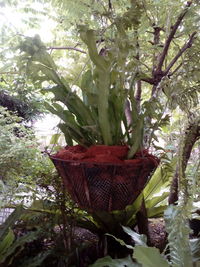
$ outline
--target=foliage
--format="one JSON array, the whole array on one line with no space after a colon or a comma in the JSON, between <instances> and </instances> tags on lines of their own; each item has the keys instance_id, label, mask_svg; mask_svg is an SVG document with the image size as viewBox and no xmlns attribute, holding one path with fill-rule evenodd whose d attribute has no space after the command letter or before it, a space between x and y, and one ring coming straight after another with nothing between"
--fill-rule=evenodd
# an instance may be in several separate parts
<instances>
[{"instance_id":1,"label":"foliage","mask_svg":"<svg viewBox=\"0 0 200 267\"><path fill-rule=\"evenodd\" d=\"M6 107L11 110L17 112L18 116L23 117L25 121L31 122L36 119L46 110L43 105L44 98L36 86L34 86L28 82L25 74L20 65L19 53L16 51L17 45L23 36L35 30L38 31L41 26L41 21L43 21L49 10L48 5L44 4L45 8L41 10L41 3L32 3L25 1L0 1L1 8L0 19L1 19L0 30L0 88L1 98L0 105Z\"/></svg>"},{"instance_id":2,"label":"foliage","mask_svg":"<svg viewBox=\"0 0 200 267\"><path fill-rule=\"evenodd\" d=\"M15 258L16 258L24 251L27 244L39 238L41 238L42 234L40 230L32 231L28 231L28 233L24 234L21 236L16 237L16 236L13 231L17 231L12 229L16 227L16 225L17 221L21 219L21 218L25 212L25 210L21 207L23 206L18 206L2 226L0 242L1 251L0 252L1 257L0 258L0 263L5 265L3 266L15 266ZM39 256L36 265L32 260L32 266L38 266L37 264L43 263L41 259L39 262ZM47 257L47 253L42 253L46 254Z\"/></svg>"},{"instance_id":3,"label":"foliage","mask_svg":"<svg viewBox=\"0 0 200 267\"><path fill-rule=\"evenodd\" d=\"M170 260L172 264L173 265L178 266L183 263L184 263L185 266L192 266L192 257L191 250L189 244L189 234L190 230L188 225L187 218L182 210L181 206L177 207L170 206L165 212L166 230L168 234L168 238L170 251ZM175 235L178 231L179 235Z\"/></svg>"},{"instance_id":4,"label":"foliage","mask_svg":"<svg viewBox=\"0 0 200 267\"><path fill-rule=\"evenodd\" d=\"M167 262L160 254L158 249L149 247L136 246L134 252L134 258L145 267L161 266L165 267L169 267L168 263Z\"/></svg>"},{"instance_id":5,"label":"foliage","mask_svg":"<svg viewBox=\"0 0 200 267\"><path fill-rule=\"evenodd\" d=\"M113 259L109 256L106 256L106 257L98 259L94 264L90 265L92 267L104 267L102 266L116 267L120 266L124 267L128 266L133 267L137 267L141 266L136 263L134 263L130 257L130 256L126 258L120 259Z\"/></svg>"},{"instance_id":6,"label":"foliage","mask_svg":"<svg viewBox=\"0 0 200 267\"><path fill-rule=\"evenodd\" d=\"M96 29L100 37L105 42L100 47L110 47L115 43L116 24L122 22L121 30L125 36L123 46L127 43L132 47L129 51L130 61L127 65L127 75L131 77L131 73L137 76L136 81L133 81L133 85L137 90L137 81L141 79L145 81L142 85L142 96L146 98L147 90L151 92L146 78L151 76L155 71L161 55L165 62L161 72L161 76L167 71L169 75L161 77L160 81L164 78L159 86L159 93L163 89L170 103L170 106L174 108L178 103L184 110L188 109L188 105L184 105L185 103L192 104L198 103L197 96L199 91L198 74L198 59L195 55L199 54L199 39L198 37L187 45L188 35L193 33L199 29L198 17L199 5L198 1L193 1L186 3L183 1L176 2L172 1L154 1L150 0L142 1L128 1L123 0L117 1L97 1L87 0L75 2L71 0L64 1L56 0L49 1L57 8L58 15L62 16L62 25L69 29L75 25L80 24L90 25L91 29ZM65 16L63 11L64 9L67 15ZM164 59L164 51L167 53ZM134 3L134 9L131 8ZM169 45L168 49L165 44ZM181 50L184 46L184 51Z\"/></svg>"},{"instance_id":7,"label":"foliage","mask_svg":"<svg viewBox=\"0 0 200 267\"><path fill-rule=\"evenodd\" d=\"M38 149L36 141L32 131L28 129L21 124L21 118L15 115L11 115L8 111L3 108L0 108L0 133L1 131L0 140L0 166L1 172L0 177L2 182L1 191L1 201L5 201L6 204L17 199L21 201L28 201L28 195L33 198L32 194L35 195L34 191L36 188L40 180L52 177L53 173L53 165L48 157L42 155L40 150ZM24 196L27 195L27 198Z\"/></svg>"},{"instance_id":8,"label":"foliage","mask_svg":"<svg viewBox=\"0 0 200 267\"><path fill-rule=\"evenodd\" d=\"M35 83L47 81L51 91L54 95L54 101L52 105L47 105L49 110L60 117L63 122L59 126L64 133L68 144L72 145L74 141L87 146L95 143L111 145L127 143L130 147L129 158L144 146L149 147L153 140L157 140L155 131L169 122L169 116L165 111L167 106L174 108L178 105L185 110L189 107L197 105L199 88L198 81L194 79L196 65L190 61L190 65L192 76L191 86L184 80L180 87L178 75L182 75L180 71L187 73L184 69L190 53L199 49L196 39L198 25L191 29L191 36L187 39L189 21L197 16L198 4L189 1L182 9L181 4L177 4L176 21L170 22L170 12L172 5L166 5L162 8L160 3L154 5L161 10L168 10L161 19L153 12L151 0L142 4L137 1L128 3L124 9L115 2L111 4L113 8L108 9L104 1L93 6L86 16L88 16L95 30L85 24L78 25L79 36L87 48L90 61L86 63L78 77L72 83L70 79L65 79L59 74L59 70L47 52L45 47L38 37L28 38L20 46L28 60L28 73ZM175 40L176 34L181 33L180 43L184 45L178 49ZM91 7L90 0L83 3L83 11L85 6ZM185 98L189 98L188 105L184 106ZM93 15L97 19L97 23L93 25ZM57 0L52 3L64 4ZM165 25L164 21L168 21L165 27L160 25ZM152 39L152 34L155 41L148 41ZM195 91L193 95L190 90Z\"/></svg>"},{"instance_id":9,"label":"foliage","mask_svg":"<svg viewBox=\"0 0 200 267\"><path fill-rule=\"evenodd\" d=\"M39 103L41 106L41 103L39 99L37 101L36 99L34 100L31 96L31 99L28 99L27 95L22 101L22 97L19 98L19 94L18 97L13 96L3 90L1 90L0 93L0 106L1 106L8 109L10 111L14 113L19 117L20 117L25 121L33 121L33 119L39 116L42 110L43 109L39 108Z\"/></svg>"},{"instance_id":10,"label":"foliage","mask_svg":"<svg viewBox=\"0 0 200 267\"><path fill-rule=\"evenodd\" d=\"M1 161L1 177L2 179L6 179L6 174L11 168L14 170L18 168L19 168L20 157L21 158L27 158L28 156L27 148L30 148L30 151L33 144L33 140L32 142L33 137L31 136L31 132L22 125L20 125L21 119L21 118L11 114L3 108L1 108L0 116L1 138L1 147L0 151L1 157L0 163Z\"/></svg>"},{"instance_id":11,"label":"foliage","mask_svg":"<svg viewBox=\"0 0 200 267\"><path fill-rule=\"evenodd\" d=\"M82 28L81 33L85 41L88 45L90 56L96 67L93 74L90 69L82 75L81 90L82 88L83 99L80 98L76 92L71 89L64 78L60 77L56 69L55 63L46 51L38 36L33 39L29 38L22 44L21 49L27 52L29 56L28 68L31 76L35 81L51 81L56 85L47 90L55 94L55 100L63 103L68 109L63 109L61 105L55 102L52 107L47 103L47 108L53 113L59 116L63 122L59 126L65 135L66 141L69 145L73 145L73 140L84 145L99 144L120 144L127 143L131 146L129 158L142 147L143 139L144 118L149 116L153 118L156 113L152 111L150 116L150 110L156 110L159 105L155 100L148 104L148 108L146 102L144 103L145 111L138 115L136 103L132 98L132 125L135 130L132 134L129 134L130 127L124 112L128 91L123 88L123 84L117 84L121 79L119 76L121 72L113 69L116 61L116 54L111 55L106 60L98 54L95 42L93 31ZM166 123L168 117L162 118L158 114L159 123ZM44 74L40 77L40 71ZM122 131L125 126L126 132ZM154 130L159 126L157 125Z\"/></svg>"},{"instance_id":12,"label":"foliage","mask_svg":"<svg viewBox=\"0 0 200 267\"><path fill-rule=\"evenodd\" d=\"M39 98L30 92L42 87L55 95L52 103L46 105L49 110L60 117L62 122L59 126L64 133L68 144L72 145L77 142L88 146L93 143L120 144L128 143L132 149L129 157L144 146L148 147L158 139L158 130L162 128L169 134L169 130L166 126L172 109L181 112L178 107L190 116L199 103L199 19L199 1L154 1L150 0L140 1L92 1L50 0L57 8L57 13L62 12L55 20L62 22L58 26L63 36L59 40L52 41L52 44L71 44L71 50L51 50L41 42L38 36L26 39L20 48L27 53L18 59L18 68L14 63L10 70L23 69L28 60L27 71L33 81L33 85L22 86L19 78L13 80L14 90L19 89L17 93L21 100L32 100L35 104ZM180 202L178 207L170 207L165 213L169 245L169 261L155 249L146 246L144 237L138 236L128 228L124 228L125 232L131 236L135 243L133 256L139 263L135 263L130 257L123 259L114 259L107 257L96 262L93 266L114 266L118 265L139 266L165 266L181 264L188 266L199 261L199 240L189 241L189 230L187 222L192 206L193 196L197 199L198 191L194 188L199 182L199 162L194 169L190 164L187 171L191 175L185 175L183 159L180 155L170 163L164 164L158 168L136 201L124 210L111 213L98 212L91 215L74 209L69 216L70 210L66 207L69 203L63 195L62 186L52 171L52 165L35 147L35 142L31 133L20 124L18 118L1 109L0 130L2 134L0 138L0 167L3 172L3 179L9 184L10 177L15 185L23 183L22 190L34 192L31 198L42 198L40 202L35 201L31 207L27 207L20 222L25 228L24 236L16 240L11 229L7 229L0 248L5 256L15 261L21 254L20 266L35 266L48 263L49 259L55 264L69 263L72 249L66 245L73 222L100 234L107 232L114 235L116 241L121 237L116 234L122 230L121 225L134 226L136 222L136 215L144 200L148 217L162 216L166 206L167 192L157 195L161 189L167 189L171 181L177 160L179 167ZM54 243L50 246L42 246L41 250L25 258L23 254L31 240L37 240L36 244L44 245L44 239ZM10 50L22 37L15 38L5 35L9 50L0 50L1 59L5 62ZM12 81L5 75L1 75L3 88L7 90L6 83ZM79 39L77 39L76 22L79 26ZM119 240L122 245L131 247L123 240ZM55 227L59 225L61 230L56 234ZM176 119L172 116L171 122L176 126ZM70 65L69 55L74 65L70 67L65 65ZM71 40L66 41L66 32ZM29 96L25 97L27 91Z\"/></svg>"},{"instance_id":13,"label":"foliage","mask_svg":"<svg viewBox=\"0 0 200 267\"><path fill-rule=\"evenodd\" d=\"M164 266L168 267L171 266L196 266L195 263L198 264L199 262L199 255L198 253L200 248L199 244L199 239L189 240L189 235L185 236L185 230L188 226L185 226L185 220L181 220L181 213L183 213L179 207L169 206L166 212L166 224L168 235L169 245L169 252L167 255L161 254L157 248L153 247L148 247L146 244L146 239L144 235L140 235L135 232L128 227L123 227L124 231L131 237L135 244L134 246L126 244L124 241L117 238L114 235L113 238L123 246L125 246L133 251L132 255L133 261L134 259L138 263L130 262L130 266L141 266L145 267ZM115 266L116 260L109 257L106 257L98 260L91 266ZM127 259L120 259L121 264L126 266ZM177 230L176 225L179 226L179 235L177 235ZM179 213L176 212L179 210ZM178 240L181 239L182 241Z\"/></svg>"},{"instance_id":14,"label":"foliage","mask_svg":"<svg viewBox=\"0 0 200 267\"><path fill-rule=\"evenodd\" d=\"M91 243L83 242L80 246L76 240L72 239L73 231L76 224L76 218L79 216L83 216L83 214L78 215L78 211L74 212L73 208L69 202L64 203L65 196L60 192L60 186L59 188L59 192L54 192L54 196L59 195L59 200L57 197L55 201L49 201L48 198L34 201L31 206L27 207L17 206L14 212L12 213L1 227L0 238L0 263L4 266L56 266L60 264L63 266L70 266L75 263L80 253L88 247Z\"/></svg>"},{"instance_id":15,"label":"foliage","mask_svg":"<svg viewBox=\"0 0 200 267\"><path fill-rule=\"evenodd\" d=\"M10 221L15 227L15 233L19 231L24 233L20 239L12 240L12 244L10 244L4 259L8 260L8 255L12 255L12 259L14 263L20 258L20 264L31 264L35 267L34 263L40 264L42 263L44 267L47 262L52 261L57 262L62 259L65 262L70 262L74 260L75 250L81 251L87 248L87 243L85 248L73 243L74 242L70 234L71 230L77 225L90 230L96 234L102 235L108 232L114 235L118 233L122 230L120 224L125 223L128 225L135 225L136 221L135 216L141 205L142 198L154 200L151 202L146 201L148 207L150 210L157 204L162 203L166 196L160 196L160 202L158 197L154 197L154 193L159 192L159 188L166 184L170 176L170 169L168 165L169 176L165 176L158 178L159 171L152 176L153 182L150 180L144 191L134 203L123 211L116 211L111 214L102 212L94 213L91 215L79 210L71 204L69 202L68 198L65 198L60 179L48 175L39 179L36 180L37 185L41 188L45 189L45 194L38 196L42 200L36 200L31 205L20 211L20 219L13 214L14 220ZM24 258L23 255L28 248L32 246L34 250L28 258ZM45 239L49 240L54 240L52 245L48 248L42 243ZM63 243L65 239L68 245L72 241L72 248L69 247L63 251ZM14 228L8 223L11 217L4 223L8 232L9 227ZM122 263L131 263L131 259L127 258L125 262L122 259ZM37 243L38 249L36 252L33 245ZM121 261L116 260L111 264L117 264ZM157 214L161 214L163 209L159 209ZM34 238L35 241L29 239L29 236ZM59 226L60 231L54 231ZM153 216L157 216L155 210ZM21 247L19 254L18 252L18 248ZM155 187L155 182L156 180L157 186ZM17 225L15 224L16 220L18 221ZM163 168L167 168L164 164ZM41 254L41 249L44 252ZM71 251L69 255L69 250ZM132 266L137 266L136 264Z\"/></svg>"},{"instance_id":16,"label":"foliage","mask_svg":"<svg viewBox=\"0 0 200 267\"><path fill-rule=\"evenodd\" d=\"M187 163L190 157L192 149L199 136L199 117L193 119L193 121L186 130L186 132L183 138L180 146L178 167L177 165L178 173L177 171L178 176L179 190L178 189L179 199L178 206L169 206L164 215L166 223L166 230L168 234L168 238L170 253L170 258L172 266L179 266L184 262L185 266L192 266L194 259L198 261L200 259L194 257L194 248L189 240L190 229L188 220L191 218L191 214L193 206L193 202L196 195L198 195L199 188L197 187L199 178L198 170L199 166L199 157L195 165L195 162L193 166L197 165L196 166L195 171L191 177L186 171ZM194 242L198 247L198 243ZM176 234L178 231L179 235Z\"/></svg>"}]
</instances>

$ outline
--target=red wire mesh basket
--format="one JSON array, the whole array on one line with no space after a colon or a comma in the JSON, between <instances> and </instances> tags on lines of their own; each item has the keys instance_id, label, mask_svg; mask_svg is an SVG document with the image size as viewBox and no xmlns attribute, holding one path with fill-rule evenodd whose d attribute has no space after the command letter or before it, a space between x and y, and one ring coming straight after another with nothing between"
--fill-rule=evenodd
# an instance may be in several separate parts
<instances>
[{"instance_id":1,"label":"red wire mesh basket","mask_svg":"<svg viewBox=\"0 0 200 267\"><path fill-rule=\"evenodd\" d=\"M86 162L70 160L65 160L57 158L54 156L50 156L50 157L62 178L67 191L75 202L82 208L92 211L102 210L106 211L119 210L123 209L134 201L143 189L151 173L157 165L157 162L150 157L146 157L138 159L132 160L123 164L119 163L108 163Z\"/></svg>"}]
</instances>

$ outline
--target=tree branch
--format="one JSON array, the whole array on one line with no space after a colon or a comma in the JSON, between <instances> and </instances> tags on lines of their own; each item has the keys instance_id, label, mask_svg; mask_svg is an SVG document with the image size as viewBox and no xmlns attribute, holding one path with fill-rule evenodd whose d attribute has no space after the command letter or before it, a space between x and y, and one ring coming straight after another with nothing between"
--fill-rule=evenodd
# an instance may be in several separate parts
<instances>
[{"instance_id":1,"label":"tree branch","mask_svg":"<svg viewBox=\"0 0 200 267\"><path fill-rule=\"evenodd\" d=\"M110 10L112 10L112 4L111 0L108 0L109 11Z\"/></svg>"},{"instance_id":2,"label":"tree branch","mask_svg":"<svg viewBox=\"0 0 200 267\"><path fill-rule=\"evenodd\" d=\"M188 1L186 5L186 6L183 11L179 16L176 22L172 27L169 35L166 41L162 52L160 56L158 65L156 71L158 73L162 71L162 67L166 56L168 52L169 47L173 38L174 38L175 34L183 19L188 11L188 8L191 6L192 2L193 1Z\"/></svg>"},{"instance_id":3,"label":"tree branch","mask_svg":"<svg viewBox=\"0 0 200 267\"><path fill-rule=\"evenodd\" d=\"M167 67L163 74L164 74L165 77L169 72L170 70L177 61L185 51L187 49L191 47L192 45L192 43L196 34L197 34L197 32L193 32L188 41L180 50L178 53L172 60Z\"/></svg>"},{"instance_id":4,"label":"tree branch","mask_svg":"<svg viewBox=\"0 0 200 267\"><path fill-rule=\"evenodd\" d=\"M47 50L73 50L81 53L88 54L83 50L79 49L75 47L47 47Z\"/></svg>"},{"instance_id":5,"label":"tree branch","mask_svg":"<svg viewBox=\"0 0 200 267\"><path fill-rule=\"evenodd\" d=\"M141 80L138 80L136 83L136 89L135 100L136 98L138 113L140 109L141 96L142 92L142 85ZM139 62L140 60L140 47L139 43L138 32L137 33L137 41L136 46L137 52L136 57ZM137 70L138 68L138 72L140 71L140 67L138 65Z\"/></svg>"},{"instance_id":6,"label":"tree branch","mask_svg":"<svg viewBox=\"0 0 200 267\"><path fill-rule=\"evenodd\" d=\"M148 78L141 78L141 82L142 81L146 82L152 85L154 85L154 79L150 77L146 77Z\"/></svg>"},{"instance_id":7,"label":"tree branch","mask_svg":"<svg viewBox=\"0 0 200 267\"><path fill-rule=\"evenodd\" d=\"M195 122L197 123L191 124L187 127L184 139L184 146L183 148L181 157L182 157L182 171L184 174L187 166L187 164L189 159L194 145L196 142L200 137L200 130L199 121ZM176 204L178 200L178 189L180 181L179 180L179 175L180 169L179 171L179 166L177 165L176 169L171 186L170 191L170 193L168 201L169 204Z\"/></svg>"},{"instance_id":8,"label":"tree branch","mask_svg":"<svg viewBox=\"0 0 200 267\"><path fill-rule=\"evenodd\" d=\"M154 36L153 45L155 46L159 45L160 41L160 33L162 29L162 28L155 26L154 27L154 34L153 32ZM159 53L155 53L154 51L153 56L153 63L152 70L152 74L153 76L156 71L157 65L159 63L159 59L160 55Z\"/></svg>"}]
</instances>

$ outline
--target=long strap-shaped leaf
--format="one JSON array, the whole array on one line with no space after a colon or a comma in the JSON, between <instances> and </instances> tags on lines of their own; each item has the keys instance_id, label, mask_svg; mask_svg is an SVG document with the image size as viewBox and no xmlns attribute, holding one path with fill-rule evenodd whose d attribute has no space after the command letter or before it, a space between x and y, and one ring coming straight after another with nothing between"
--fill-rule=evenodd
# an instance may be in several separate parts
<instances>
[{"instance_id":1,"label":"long strap-shaped leaf","mask_svg":"<svg viewBox=\"0 0 200 267\"><path fill-rule=\"evenodd\" d=\"M98 54L98 50L97 50L95 38L93 30L89 30L85 28L82 27L80 30L80 35L81 39L85 42L88 48L90 58L95 65L96 67L96 83L98 90L98 109L99 123L103 138L105 144L107 145L111 145L113 141L112 140L112 136L110 127L109 116L108 108L109 106L109 101L110 79L110 62L106 61L104 57Z\"/></svg>"}]
</instances>

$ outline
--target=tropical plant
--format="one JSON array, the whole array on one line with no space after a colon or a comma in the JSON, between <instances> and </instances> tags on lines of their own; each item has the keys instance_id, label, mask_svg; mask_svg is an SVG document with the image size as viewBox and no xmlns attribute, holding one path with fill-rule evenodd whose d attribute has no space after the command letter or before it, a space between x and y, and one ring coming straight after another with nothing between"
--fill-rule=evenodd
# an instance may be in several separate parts
<instances>
[{"instance_id":1,"label":"tropical plant","mask_svg":"<svg viewBox=\"0 0 200 267\"><path fill-rule=\"evenodd\" d=\"M136 1L131 1L122 11L116 3L107 13L104 9L90 15L96 16L98 22L94 30L86 25L78 25L78 32L83 44L87 49L89 58L84 65L81 72L75 81L63 77L39 36L32 38L27 38L21 43L20 48L23 53L22 58L27 67L27 72L32 81L41 85L44 91L53 93L54 97L51 105L47 103L47 108L54 114L58 115L62 121L59 125L65 136L66 142L70 147L76 143L88 147L94 144L117 145L129 145L128 158L133 158L136 152L150 147L157 139L158 130L169 122L168 108L173 109L178 106L187 111L189 106L197 106L198 92L198 80L191 81L196 69L196 64L190 63L192 76L190 80L191 84L187 83L186 66L194 51L198 50L197 25L190 31L187 26L190 14L197 17L198 4L194 2L181 3L177 5L176 15L172 21L168 6L163 6L167 11L167 15L160 19L158 13L154 13L150 1L143 3ZM143 204L147 205L147 213L156 215L163 212L163 207L154 207L160 202L160 198L144 200L142 193L130 209L129 216L126 209L109 215L103 212L93 213L93 218L102 229L108 228L111 233L116 222L119 230L119 222L125 221L125 226L129 223L134 224L136 215ZM184 72L185 83L177 82ZM181 47L177 47L176 40L180 34ZM187 102L183 99L190 95ZM159 4L155 7L163 10ZM187 104L182 106L184 100Z\"/></svg>"},{"instance_id":2,"label":"tropical plant","mask_svg":"<svg viewBox=\"0 0 200 267\"><path fill-rule=\"evenodd\" d=\"M91 244L86 241L78 245L78 241L74 239L74 228L76 225L76 219L80 217L84 217L83 213L79 213L70 203L65 196L61 193L59 187L59 197L52 201L48 200L48 198L40 200L36 200L29 206L18 205L7 219L1 226L0 237L0 264L3 266L56 266L70 266L78 261L78 259L83 251L87 249ZM53 196L56 196L55 191Z\"/></svg>"},{"instance_id":3,"label":"tropical plant","mask_svg":"<svg viewBox=\"0 0 200 267\"><path fill-rule=\"evenodd\" d=\"M198 81L193 79L192 86L184 84L174 84L183 71L185 76L185 66L194 50L198 48L198 39L194 45L197 33L193 28L189 40L186 40L188 32L187 24L192 12L195 18L198 8L198 4L189 1L176 17L175 22L170 23L169 16L165 17L167 21L166 27L161 26L161 20L152 22L153 18L147 16L146 9L152 11L149 2L144 6L137 1L130 1L128 11L118 15L114 8L107 13L100 12L96 14L107 19L104 28L93 30L84 25L78 27L81 40L86 44L92 65L86 64L79 78L70 86L65 78L60 76L56 66L48 54L44 45L37 36L33 38L28 38L21 46L21 50L26 52L28 56L28 72L34 81L48 81L50 85L48 90L54 94L54 103L48 109L61 118L63 122L59 126L65 135L67 144L72 145L74 141L87 146L94 144L126 144L130 145L129 159L146 144L147 148L156 137L155 132L161 126L167 123L169 117L165 111L167 98L171 108L179 104L183 109L187 109L187 105L182 105L182 100L189 96L187 103L197 104ZM153 49L149 53L146 61L144 63L144 44L140 40L140 32L144 31L144 27L149 30L146 34L147 43L150 42L152 33L154 40L151 44ZM173 43L179 33L186 38L181 38L180 42L185 42L179 50ZM191 63L192 77L195 71L195 64ZM149 94L144 91L145 83L149 89ZM164 101L160 96L163 91L166 97ZM183 88L180 93L178 88ZM190 91L195 92L196 97ZM63 106L56 102L62 102ZM162 31L166 33L164 37ZM102 44L100 40L104 40ZM187 51L191 49L191 53Z\"/></svg>"},{"instance_id":4,"label":"tropical plant","mask_svg":"<svg viewBox=\"0 0 200 267\"><path fill-rule=\"evenodd\" d=\"M132 251L132 255L126 258L120 259L113 259L109 256L99 259L95 263L91 265L91 267L116 266L120 263L120 266L130 266L137 267L141 266L146 267L163 266L161 267L180 266L192 266L198 266L200 259L199 251L200 249L200 239L195 239L189 240L189 229L188 225L185 220L186 219L185 214L184 216L185 211L179 207L174 206L170 205L165 212L165 216L166 228L168 235L168 239L169 243L163 253L161 255L157 248L153 247L148 247L146 243L147 240L145 235L140 235L132 230L128 227L123 227L123 230L131 237L134 242L134 246L126 243L124 241L112 236L115 240ZM183 221L183 217L185 218Z\"/></svg>"}]
</instances>

